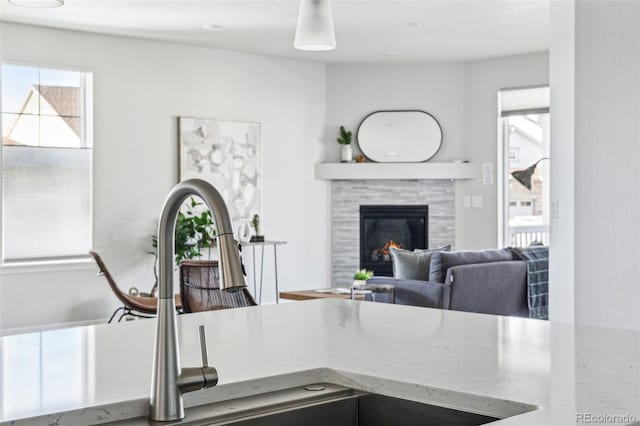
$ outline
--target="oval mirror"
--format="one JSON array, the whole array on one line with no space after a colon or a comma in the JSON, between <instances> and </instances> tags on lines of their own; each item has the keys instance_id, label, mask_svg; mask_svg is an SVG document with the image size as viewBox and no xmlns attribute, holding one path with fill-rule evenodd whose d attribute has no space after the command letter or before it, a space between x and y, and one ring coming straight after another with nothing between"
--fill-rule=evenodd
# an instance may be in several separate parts
<instances>
[{"instance_id":1,"label":"oval mirror","mask_svg":"<svg viewBox=\"0 0 640 426\"><path fill-rule=\"evenodd\" d=\"M376 111L364 118L357 131L357 140L361 151L369 159L376 162L425 162L434 156L438 151L442 143L443 133L438 121L427 112L416 110L394 110L390 111Z\"/></svg>"}]
</instances>

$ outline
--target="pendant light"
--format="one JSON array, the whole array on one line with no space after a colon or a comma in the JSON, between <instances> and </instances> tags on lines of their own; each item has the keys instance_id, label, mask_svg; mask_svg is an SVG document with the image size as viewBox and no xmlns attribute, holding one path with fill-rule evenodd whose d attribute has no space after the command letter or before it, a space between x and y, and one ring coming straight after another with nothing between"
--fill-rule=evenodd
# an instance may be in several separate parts
<instances>
[{"instance_id":1,"label":"pendant light","mask_svg":"<svg viewBox=\"0 0 640 426\"><path fill-rule=\"evenodd\" d=\"M332 50L336 48L336 41L330 0L301 0L295 37L294 46L296 49L309 51L321 51Z\"/></svg>"},{"instance_id":2,"label":"pendant light","mask_svg":"<svg viewBox=\"0 0 640 426\"><path fill-rule=\"evenodd\" d=\"M53 8L60 7L64 5L64 0L8 0L11 4L22 7L37 8Z\"/></svg>"}]
</instances>

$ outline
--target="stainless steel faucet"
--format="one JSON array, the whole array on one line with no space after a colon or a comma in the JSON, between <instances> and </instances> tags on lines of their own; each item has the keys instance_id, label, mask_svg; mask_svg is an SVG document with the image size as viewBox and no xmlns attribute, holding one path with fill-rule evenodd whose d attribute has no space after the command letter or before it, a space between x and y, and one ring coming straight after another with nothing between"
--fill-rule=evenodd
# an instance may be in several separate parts
<instances>
[{"instance_id":1,"label":"stainless steel faucet","mask_svg":"<svg viewBox=\"0 0 640 426\"><path fill-rule=\"evenodd\" d=\"M191 179L180 183L173 188L165 200L160 216L158 232L159 276L159 289L155 343L150 400L150 419L156 421L172 421L184 418L183 393L215 386L218 380L217 369L208 366L206 354L206 343L204 333L204 327L200 327L200 340L203 362L203 367L180 369L176 311L174 296L174 237L176 220L181 206L187 197L195 195L201 197L211 211L216 227L219 252L220 288L224 290L239 289L246 286L237 243L234 239L232 226L227 207L220 193L211 184L199 179Z\"/></svg>"}]
</instances>

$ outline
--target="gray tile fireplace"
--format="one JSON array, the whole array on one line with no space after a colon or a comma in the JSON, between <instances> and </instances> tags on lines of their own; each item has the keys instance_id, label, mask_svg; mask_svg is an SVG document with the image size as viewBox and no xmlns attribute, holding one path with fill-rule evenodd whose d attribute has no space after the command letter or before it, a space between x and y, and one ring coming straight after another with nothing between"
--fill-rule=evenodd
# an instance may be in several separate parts
<instances>
[{"instance_id":1,"label":"gray tile fireplace","mask_svg":"<svg viewBox=\"0 0 640 426\"><path fill-rule=\"evenodd\" d=\"M337 180L331 182L332 248L332 286L347 286L352 282L353 274L361 267L360 234L360 206L428 206L428 215L425 225L425 247L435 247L455 243L455 183L450 180L430 179L428 180ZM388 264L386 270L378 272L377 276L392 275ZM405 247L408 249L420 247Z\"/></svg>"},{"instance_id":2,"label":"gray tile fireplace","mask_svg":"<svg viewBox=\"0 0 640 426\"><path fill-rule=\"evenodd\" d=\"M407 250L421 249L428 248L428 205L393 205L360 205L360 221L359 225L360 233L359 241L360 247L360 268L373 271L376 276L393 276L392 262L390 248L401 248Z\"/></svg>"}]
</instances>

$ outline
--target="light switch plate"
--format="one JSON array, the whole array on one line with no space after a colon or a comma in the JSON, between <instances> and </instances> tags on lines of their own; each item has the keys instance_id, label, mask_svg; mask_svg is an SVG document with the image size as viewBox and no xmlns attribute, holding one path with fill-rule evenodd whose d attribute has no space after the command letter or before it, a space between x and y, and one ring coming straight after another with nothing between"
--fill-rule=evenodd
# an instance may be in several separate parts
<instances>
[{"instance_id":1,"label":"light switch plate","mask_svg":"<svg viewBox=\"0 0 640 426\"><path fill-rule=\"evenodd\" d=\"M560 214L559 207L560 209L559 202L559 198L557 197L553 197L551 201L551 218L555 220L561 219L560 218Z\"/></svg>"},{"instance_id":2,"label":"light switch plate","mask_svg":"<svg viewBox=\"0 0 640 426\"><path fill-rule=\"evenodd\" d=\"M467 195L465 195L463 201L464 199L464 208L470 208L471 206L471 197Z\"/></svg>"},{"instance_id":3,"label":"light switch plate","mask_svg":"<svg viewBox=\"0 0 640 426\"><path fill-rule=\"evenodd\" d=\"M493 163L483 163L482 166L482 179L483 185L493 185L494 183L494 167Z\"/></svg>"},{"instance_id":4,"label":"light switch plate","mask_svg":"<svg viewBox=\"0 0 640 426\"><path fill-rule=\"evenodd\" d=\"M471 198L471 203L472 207L477 208L481 208L483 205L483 197L480 195L473 195Z\"/></svg>"}]
</instances>

